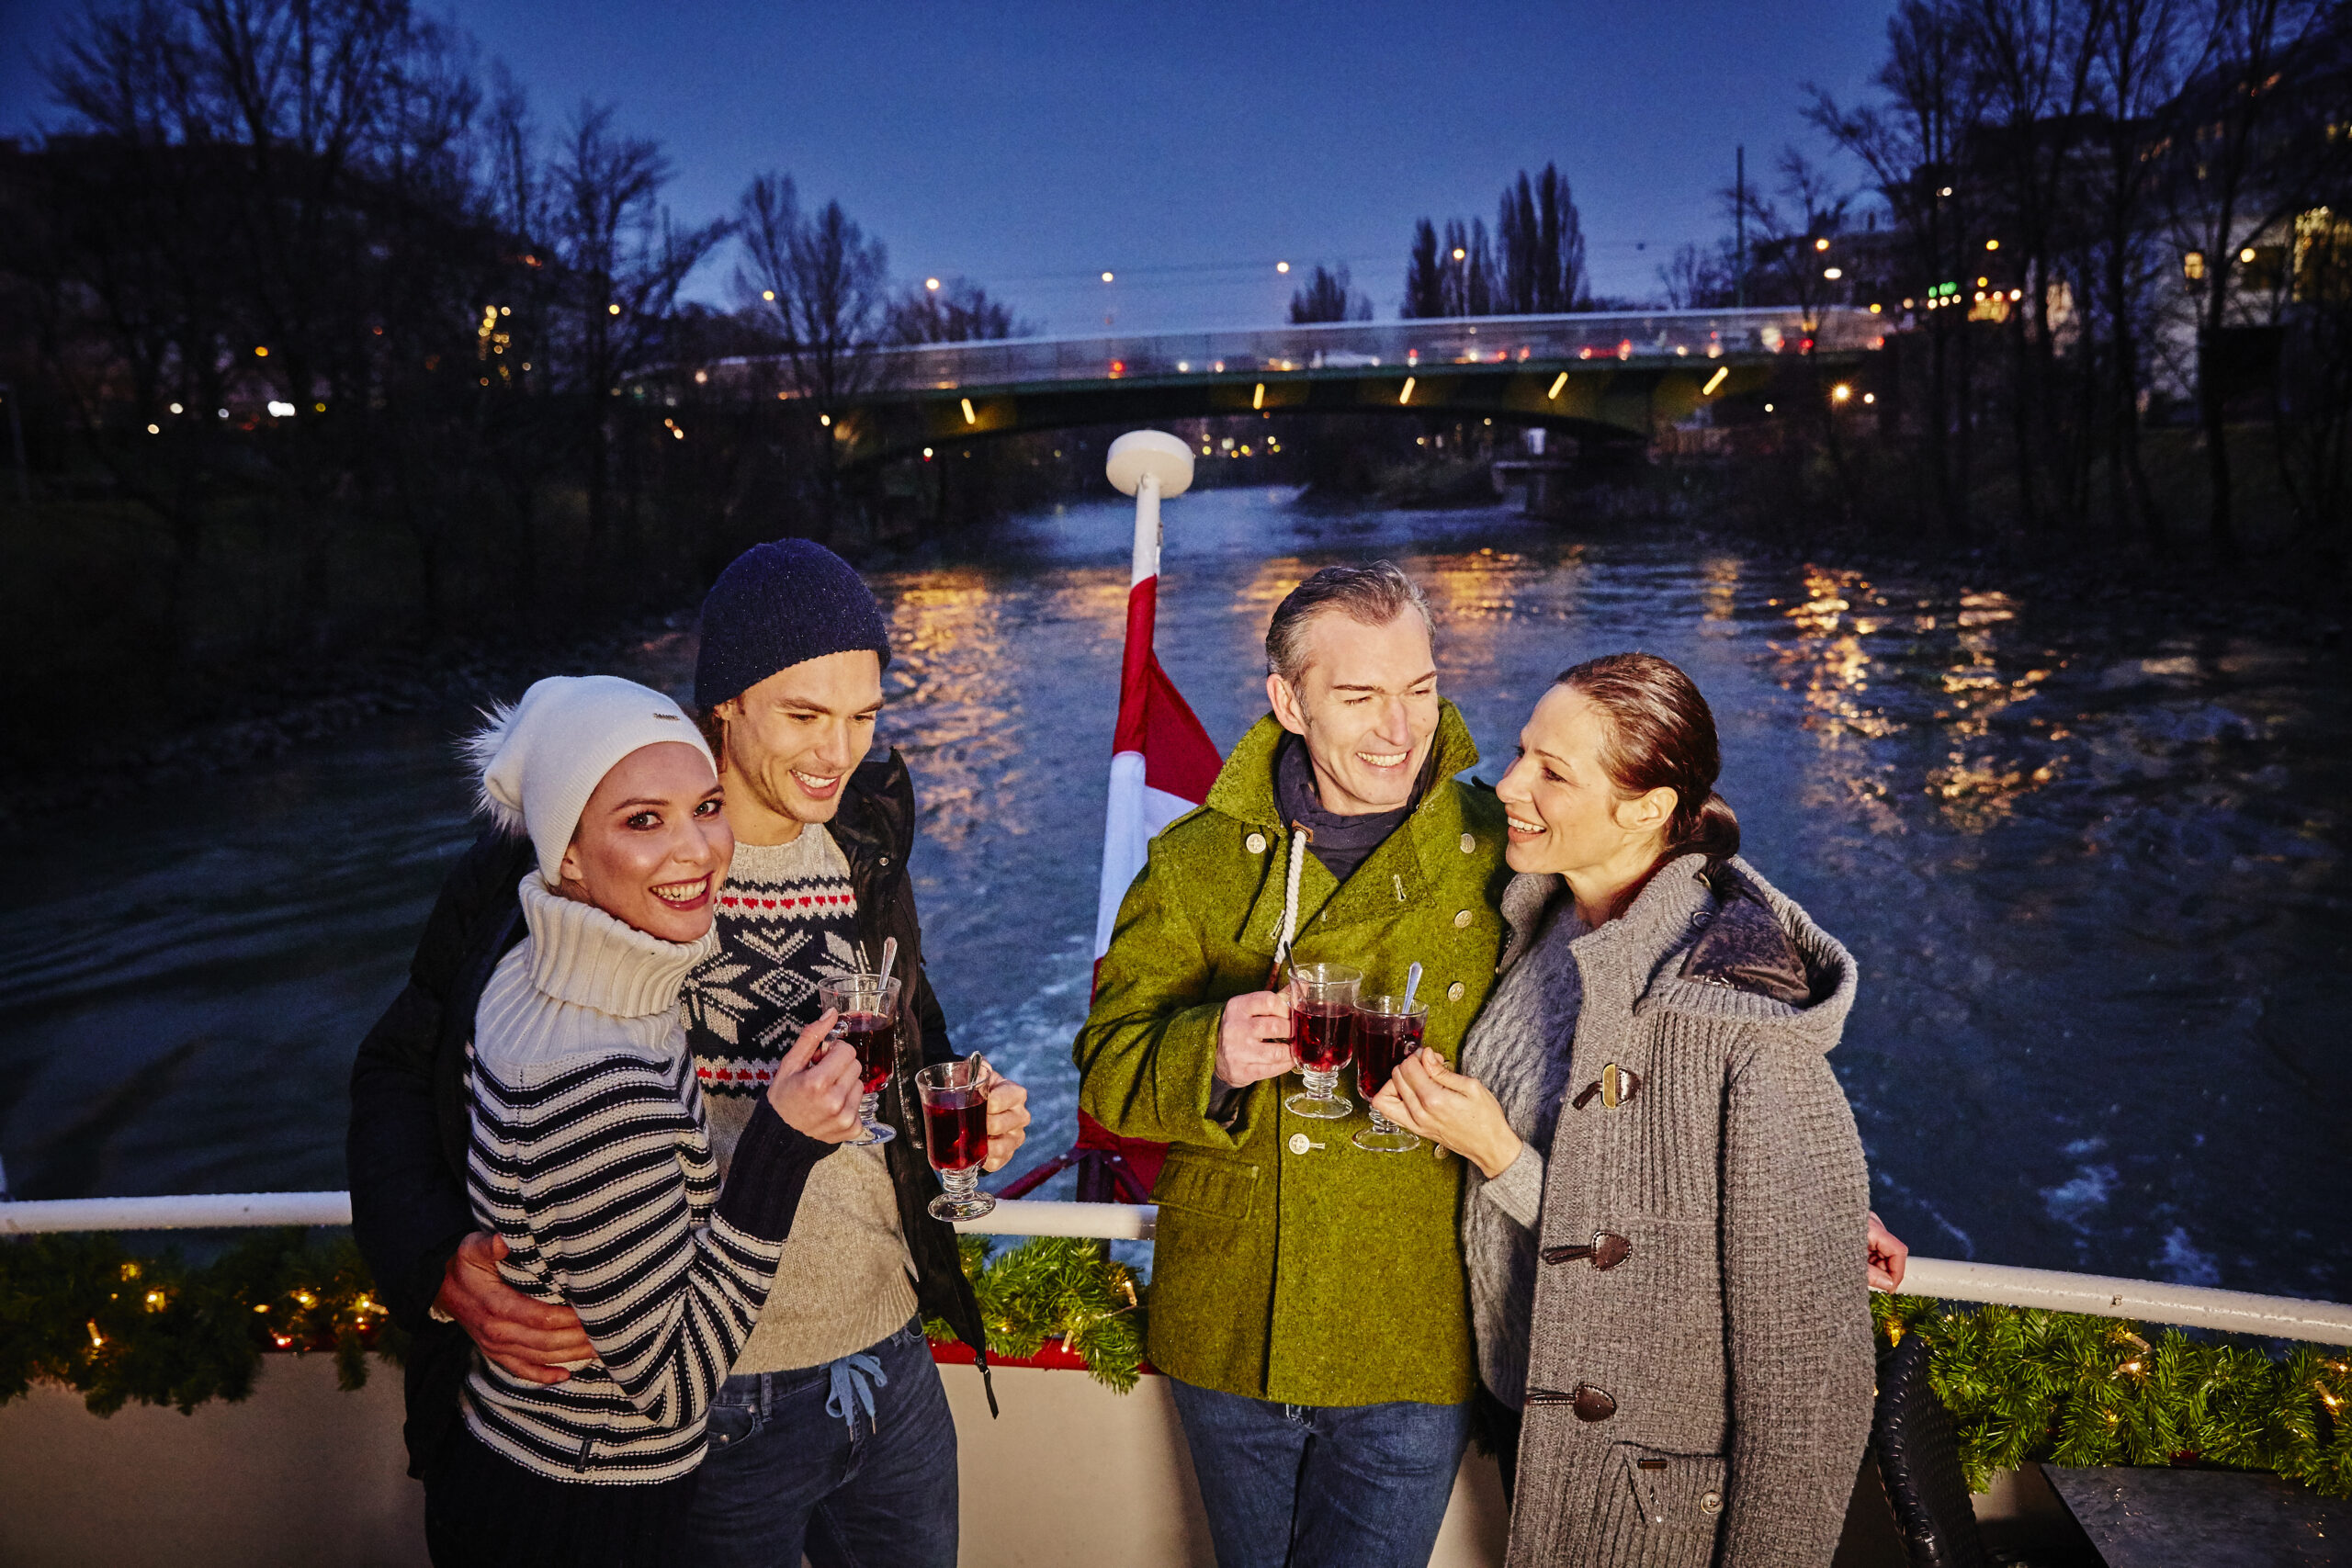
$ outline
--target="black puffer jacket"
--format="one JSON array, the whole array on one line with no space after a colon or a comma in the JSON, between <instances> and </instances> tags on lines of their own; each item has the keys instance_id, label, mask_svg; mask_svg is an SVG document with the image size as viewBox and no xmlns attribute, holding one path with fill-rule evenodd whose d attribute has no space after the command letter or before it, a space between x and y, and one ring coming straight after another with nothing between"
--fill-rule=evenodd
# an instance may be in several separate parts
<instances>
[{"instance_id":1,"label":"black puffer jacket","mask_svg":"<svg viewBox=\"0 0 2352 1568\"><path fill-rule=\"evenodd\" d=\"M468 1370L470 1341L460 1328L429 1316L447 1263L466 1236L478 1229L464 1186L469 1120L464 1057L480 997L499 960L526 935L515 889L536 861L529 840L491 832L477 840L447 878L420 939L406 986L362 1042L355 1063L347 1158L356 1240L373 1273L378 1294L414 1342L406 1364L407 1437L413 1475L425 1475L458 1427L458 1390ZM951 1227L925 1212L940 1186L924 1153L911 1077L919 1067L954 1055L943 1014L923 971L920 928L908 866L916 810L909 772L896 750L854 772L831 830L851 865L862 942L877 953L884 938L899 939L898 973L914 983L898 1033L898 1064L882 1100L882 1114L901 1134L885 1149L924 1315L944 1320L987 1367L983 1329Z\"/></svg>"}]
</instances>

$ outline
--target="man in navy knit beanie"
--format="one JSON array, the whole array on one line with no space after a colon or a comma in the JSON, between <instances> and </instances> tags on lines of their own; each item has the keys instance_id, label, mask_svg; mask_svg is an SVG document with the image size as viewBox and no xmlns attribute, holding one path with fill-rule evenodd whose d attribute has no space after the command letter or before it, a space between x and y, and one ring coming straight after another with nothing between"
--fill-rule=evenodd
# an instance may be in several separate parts
<instances>
[{"instance_id":1,"label":"man in navy knit beanie","mask_svg":"<svg viewBox=\"0 0 2352 1568\"><path fill-rule=\"evenodd\" d=\"M890 654L887 626L874 595L847 562L814 540L789 538L755 546L737 558L720 575L705 600L701 614L701 645L695 672L695 704L708 711L777 672L817 658L854 649L870 649L886 667Z\"/></svg>"},{"instance_id":2,"label":"man in navy knit beanie","mask_svg":"<svg viewBox=\"0 0 2352 1568\"><path fill-rule=\"evenodd\" d=\"M926 1212L942 1187L926 1156L914 1073L955 1054L926 973L909 865L917 818L910 778L898 752L869 757L890 642L883 610L848 563L812 541L787 539L754 547L728 567L705 600L695 697L720 773L736 852L717 902L718 953L687 977L682 1000L713 1151L723 1169L799 1030L821 1015L820 981L881 966L887 944L900 989L893 1062L865 1080L890 1140L837 1148L812 1168L765 1306L712 1404L689 1529L694 1560L706 1564L869 1563L953 1568L959 1546L956 1434L922 1322L944 1320L988 1371L984 1327L950 1225ZM478 842L435 909L411 985L363 1045L354 1076L351 1165L360 1241L428 1357L432 1379L410 1378L408 1434L417 1475L441 1464L461 1378L476 1347L516 1380L554 1383L595 1352L575 1314L516 1292L497 1272L502 1243L469 1226L460 1168L449 1168L435 1105L465 1077L461 1058L479 992L453 989L443 976L486 972L466 932L495 934L535 852L528 840ZM989 1097L987 1169L1001 1168L1024 1140L1026 1090L1001 1079ZM837 1043L801 1071L823 1068L849 1046Z\"/></svg>"},{"instance_id":3,"label":"man in navy knit beanie","mask_svg":"<svg viewBox=\"0 0 2352 1568\"><path fill-rule=\"evenodd\" d=\"M813 1168L766 1307L712 1406L711 1445L699 1472L691 1525L698 1562L719 1565L791 1562L953 1565L957 1551L956 1437L921 1321L968 1303L951 1228L925 1212L940 1187L925 1156L913 1073L953 1055L944 1017L926 978L909 863L916 823L911 782L898 752L870 758L889 646L888 623L873 594L847 562L814 541L786 538L750 548L723 571L703 604L695 698L719 768L737 852L716 912L719 951L687 979L684 1013L714 1147L723 1162L800 1029L820 1015L820 981L878 967L891 938L900 997L895 1066L866 1077L892 1141L841 1147ZM1002 1080L989 1095L988 1169L1000 1168L1023 1140L1026 1090Z\"/></svg>"}]
</instances>

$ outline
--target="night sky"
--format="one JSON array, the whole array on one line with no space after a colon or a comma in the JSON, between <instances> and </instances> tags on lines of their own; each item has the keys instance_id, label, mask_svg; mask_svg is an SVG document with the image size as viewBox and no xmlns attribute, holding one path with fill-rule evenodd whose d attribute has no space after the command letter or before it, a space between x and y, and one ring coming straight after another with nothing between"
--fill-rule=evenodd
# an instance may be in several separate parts
<instances>
[{"instance_id":1,"label":"night sky","mask_svg":"<svg viewBox=\"0 0 2352 1568\"><path fill-rule=\"evenodd\" d=\"M1395 315L1414 219L1492 215L1504 181L1555 159L1571 181L1583 218L1594 288L1622 297L1657 294L1655 269L1680 242L1717 235L1736 144L1746 142L1753 178L1786 141L1811 140L1798 112L1808 81L1845 99L1862 95L1882 56L1891 0L1805 0L1793 4L1350 4L1248 6L849 4L740 6L458 0L454 19L527 84L541 118L557 123L583 99L616 102L622 128L660 139L675 166L667 198L682 220L723 215L754 171L784 169L810 201L834 197L887 245L899 280L964 274L1053 333L1100 330L1108 312L1123 330L1279 321L1291 288L1312 264L1346 262L1383 318ZM0 134L21 134L52 116L31 62L76 6L58 0L0 0ZM722 299L730 262L699 273L690 293Z\"/></svg>"}]
</instances>

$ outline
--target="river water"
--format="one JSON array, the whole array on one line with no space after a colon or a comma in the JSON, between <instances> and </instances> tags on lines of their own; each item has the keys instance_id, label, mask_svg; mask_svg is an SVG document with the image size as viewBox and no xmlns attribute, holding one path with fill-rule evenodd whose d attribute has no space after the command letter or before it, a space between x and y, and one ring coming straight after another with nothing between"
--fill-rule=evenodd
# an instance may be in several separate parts
<instances>
[{"instance_id":1,"label":"river water","mask_svg":"<svg viewBox=\"0 0 2352 1568\"><path fill-rule=\"evenodd\" d=\"M2341 890L2352 728L2337 656L2162 624L2160 615L2087 593L2064 604L1766 560L1716 542L1537 524L1505 511L1324 513L1293 507L1286 491L1201 491L1168 505L1159 656L1222 747L1262 711L1261 636L1274 603L1317 565L1388 555L1424 583L1440 615L1442 689L1464 707L1493 779L1551 674L1585 656L1640 646L1683 664L1713 703L1750 859L1856 951L1864 987L1835 1063L1860 1121L1883 1217L1922 1254L2344 1299L2351 1288L2352 1075L2340 992L2352 919ZM0 1156L18 1197L342 1187L345 1077L354 1044L393 992L439 878L470 835L451 713L381 723L278 764L29 829L9 846L21 890L0 914ZM916 868L932 971L960 1049L980 1049L1032 1088L1038 1123L1019 1167L1065 1147L1075 1123L1069 1043L1084 1012L1131 529L1126 503L1105 501L1013 520L924 567L874 575L895 626L883 738L909 754L923 808ZM684 634L644 645L616 667L684 694L692 651Z\"/></svg>"}]
</instances>

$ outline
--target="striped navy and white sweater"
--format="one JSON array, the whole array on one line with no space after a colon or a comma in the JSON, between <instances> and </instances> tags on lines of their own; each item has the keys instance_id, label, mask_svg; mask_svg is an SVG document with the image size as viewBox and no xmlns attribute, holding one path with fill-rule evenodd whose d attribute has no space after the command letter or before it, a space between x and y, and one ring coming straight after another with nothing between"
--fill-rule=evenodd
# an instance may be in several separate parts
<instances>
[{"instance_id":1,"label":"striped navy and white sweater","mask_svg":"<svg viewBox=\"0 0 2352 1568\"><path fill-rule=\"evenodd\" d=\"M476 1352L460 1403L469 1429L493 1450L542 1475L571 1482L650 1483L689 1474L702 1458L709 1402L760 1315L809 1168L831 1147L786 1128L763 1097L744 1130L722 1190L677 1004L684 976L714 951L716 938L682 945L646 935L597 908L549 892L534 872L518 890L529 936L501 961L481 997L469 1055L471 1128L467 1186L476 1217L508 1244L501 1276L524 1293L576 1310L598 1356L553 1386L521 1382Z\"/></svg>"}]
</instances>

